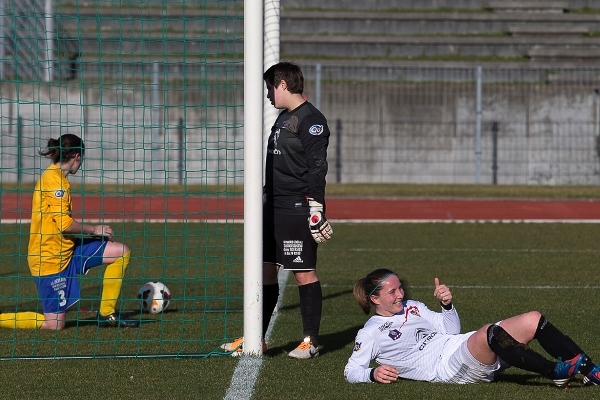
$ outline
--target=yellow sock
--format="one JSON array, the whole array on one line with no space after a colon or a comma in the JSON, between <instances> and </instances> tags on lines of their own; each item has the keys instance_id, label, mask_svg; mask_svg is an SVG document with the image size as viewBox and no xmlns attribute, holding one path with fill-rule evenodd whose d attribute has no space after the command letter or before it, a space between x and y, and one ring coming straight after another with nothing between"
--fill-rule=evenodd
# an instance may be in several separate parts
<instances>
[{"instance_id":1,"label":"yellow sock","mask_svg":"<svg viewBox=\"0 0 600 400\"><path fill-rule=\"evenodd\" d=\"M19 329L39 329L45 320L45 318L43 314L32 312L19 312L17 313L4 313L0 314L0 328Z\"/></svg>"},{"instance_id":2,"label":"yellow sock","mask_svg":"<svg viewBox=\"0 0 600 400\"><path fill-rule=\"evenodd\" d=\"M100 315L106 316L115 312L116 305L120 292L124 275L130 260L130 252L127 252L126 254L107 266L104 275L102 293L100 305Z\"/></svg>"}]
</instances>

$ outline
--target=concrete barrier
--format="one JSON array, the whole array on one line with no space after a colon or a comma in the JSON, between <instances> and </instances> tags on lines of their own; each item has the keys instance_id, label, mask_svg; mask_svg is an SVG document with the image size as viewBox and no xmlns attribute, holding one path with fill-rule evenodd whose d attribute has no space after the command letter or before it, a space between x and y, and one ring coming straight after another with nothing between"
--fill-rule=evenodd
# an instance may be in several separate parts
<instances>
[{"instance_id":1,"label":"concrete barrier","mask_svg":"<svg viewBox=\"0 0 600 400\"><path fill-rule=\"evenodd\" d=\"M0 182L16 182L20 171L24 182L34 182L48 162L36 154L49 138L66 132L82 135L86 143L86 160L82 174L73 178L92 183L178 183L182 174L187 184L239 183L243 176L243 92L210 86L167 86L160 96L164 103L153 105L150 91L139 84L105 84L86 87L75 85L58 87L21 84L17 87L3 82L0 106ZM328 119L333 133L330 143L330 176L340 176L340 182L475 183L475 88L472 69L446 71L463 80L441 82L442 74L438 69L438 79L424 79L428 68L406 69L395 79L328 79L323 81L321 107ZM600 184L600 160L598 152L600 101L593 89L600 86L600 73L590 70L585 77L581 69L565 70L560 77L552 69L541 71L548 78L534 83L516 82L514 78L527 76L528 70L484 71L482 106L482 157L481 182L492 182L492 125L497 122L497 180L499 184ZM310 101L315 94L310 74L306 90ZM159 141L153 142L153 130L157 128ZM158 121L152 120L153 110L158 110ZM181 127L184 131L183 144L179 140ZM17 119L21 120L19 137L17 130ZM339 120L340 136L335 131Z\"/></svg>"},{"instance_id":2,"label":"concrete barrier","mask_svg":"<svg viewBox=\"0 0 600 400\"><path fill-rule=\"evenodd\" d=\"M540 0L528 1L507 1L503 0L501 1L490 1L485 3L484 7L495 12L514 12L537 13L563 13L569 9L569 1L544 1Z\"/></svg>"}]
</instances>

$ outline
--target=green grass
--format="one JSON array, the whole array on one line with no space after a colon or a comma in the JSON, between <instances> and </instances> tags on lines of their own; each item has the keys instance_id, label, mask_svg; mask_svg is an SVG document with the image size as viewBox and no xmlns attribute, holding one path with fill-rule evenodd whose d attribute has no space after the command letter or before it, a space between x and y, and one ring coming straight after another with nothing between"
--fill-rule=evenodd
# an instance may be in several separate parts
<instances>
[{"instance_id":1,"label":"green grass","mask_svg":"<svg viewBox=\"0 0 600 400\"><path fill-rule=\"evenodd\" d=\"M143 330L128 330L98 329L94 319L100 297L103 268L94 268L81 279L82 300L67 314L69 329L57 333L50 331L0 330L0 357L28 357L69 356L76 357L122 355L171 354L186 354L209 355L226 338L236 335L241 329L242 291L241 224L144 224L125 223L112 225L114 229L126 235L114 238L129 245L132 253L132 260L123 284L121 307L125 310L132 310L131 318L143 319ZM32 311L38 309L37 291L29 273L26 259L29 225L0 225L3 246L0 252L0 285L3 295L0 299L0 311ZM136 295L143 282L157 280L164 282L172 292L173 299L168 311L159 315L141 315Z\"/></svg>"},{"instance_id":2,"label":"green grass","mask_svg":"<svg viewBox=\"0 0 600 400\"><path fill-rule=\"evenodd\" d=\"M397 271L407 285L410 296L436 307L433 295L433 278L438 277L453 289L456 306L462 317L463 331L475 330L484 324L537 308L579 343L593 356L600 360L600 346L597 341L596 311L599 307L595 266L600 247L594 238L600 231L597 225L456 224L446 225L425 224L375 225L337 225L335 239L320 249L319 276L324 285L325 311L322 328L323 351L320 358L303 362L288 359L285 353L294 347L301 331L297 292L293 285L286 288L286 304L274 330L272 345L275 354L267 356L254 397L261 400L277 389L282 393L294 393L295 398L310 399L366 399L407 397L413 399L486 398L592 398L598 394L595 388L582 388L578 381L568 391L560 391L549 382L530 373L511 370L507 372L506 381L489 385L458 386L401 381L391 385L351 385L345 382L342 375L343 368L352 350L354 335L366 319L354 301L351 292L354 282L374 268L385 267ZM561 289L534 289L539 286L565 287ZM595 285L595 289L583 287Z\"/></svg>"},{"instance_id":3,"label":"green grass","mask_svg":"<svg viewBox=\"0 0 600 400\"><path fill-rule=\"evenodd\" d=\"M597 261L600 250L600 224L486 224L336 224L334 240L320 247L318 274L323 285L324 305L321 333L322 355L314 360L292 360L286 354L300 342L302 333L296 285L290 280L285 289L284 299L255 388L253 399L372 399L387 398L432 399L551 398L598 398L598 389L584 387L576 380L568 390L559 390L548 380L517 369L508 370L503 381L498 383L463 386L406 381L399 381L391 385L347 384L343 377L343 368L352 350L354 336L366 319L352 296L352 285L372 269L384 267L397 271L404 281L409 296L423 301L434 309L433 279L437 277L452 288L455 304L461 316L463 331L475 330L484 324L533 309L539 310L580 344L591 356L600 361L596 313L600 306L598 295ZM202 245L212 235L193 230L186 233L195 238L186 249L168 244L160 233L173 234L183 226L166 227L149 225L124 225L130 235L126 241L137 250L123 292L124 297L134 297L140 282L151 276L166 276L176 299L172 313L165 314L163 322L144 324L140 330L122 331L96 328L91 325L72 327L58 333L0 330L2 356L10 356L9 344L22 351L36 341L37 351L49 352L55 342L62 351L85 348L95 341L103 352L128 353L137 339L148 352L160 337L174 339L183 334L190 350L207 351L216 346L212 341L200 345L204 327L200 292L196 288L205 277L178 267L162 270L160 253L164 252L168 264L188 264L203 263L215 256L215 275L221 274L216 265L220 263L232 264L227 273L239 276L241 259L228 260L218 240L210 248ZM0 398L86 398L127 399L150 398L181 399L195 398L218 399L223 398L238 360L225 356L204 358L148 358L60 360L25 360L3 361L11 376L3 381ZM12 310L15 304L30 308L35 305L35 291L28 279L26 263L19 260L20 245L5 245L16 240L26 227L1 225L2 238L0 287L6 295L1 303L2 311ZM241 332L240 314L232 314L234 321L226 329L208 326L208 335L232 337ZM86 292L97 292L98 273L93 271L84 283ZM16 276L21 289L28 299L14 298ZM97 305L96 298L88 293L87 308ZM168 341L162 345L167 352L180 344ZM242 288L237 285L230 294L239 294ZM139 275L144 268L149 268L144 279ZM126 301L127 308L135 309L135 303ZM183 299L184 290L192 297ZM240 249L236 247L231 254L239 254ZM215 293L226 290L215 286Z\"/></svg>"}]
</instances>

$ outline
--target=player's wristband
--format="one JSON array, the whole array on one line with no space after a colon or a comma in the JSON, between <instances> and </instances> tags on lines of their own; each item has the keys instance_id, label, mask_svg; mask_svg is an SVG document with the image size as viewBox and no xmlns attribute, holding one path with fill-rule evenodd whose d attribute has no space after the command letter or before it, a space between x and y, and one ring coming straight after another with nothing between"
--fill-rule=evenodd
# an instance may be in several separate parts
<instances>
[{"instance_id":1,"label":"player's wristband","mask_svg":"<svg viewBox=\"0 0 600 400\"><path fill-rule=\"evenodd\" d=\"M375 374L375 369L377 368L372 368L370 372L370 373L369 377L372 382L376 382L374 374Z\"/></svg>"},{"instance_id":2,"label":"player's wristband","mask_svg":"<svg viewBox=\"0 0 600 400\"><path fill-rule=\"evenodd\" d=\"M451 310L453 306L452 302L449 303L445 305L441 302L440 303L440 304L444 309L449 311L450 310Z\"/></svg>"}]
</instances>

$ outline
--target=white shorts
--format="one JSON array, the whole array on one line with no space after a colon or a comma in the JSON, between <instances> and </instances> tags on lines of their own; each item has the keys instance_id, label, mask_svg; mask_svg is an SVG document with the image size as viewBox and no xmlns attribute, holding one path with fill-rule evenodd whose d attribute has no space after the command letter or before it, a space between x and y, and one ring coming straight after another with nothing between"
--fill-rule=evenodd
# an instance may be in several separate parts
<instances>
[{"instance_id":1,"label":"white shorts","mask_svg":"<svg viewBox=\"0 0 600 400\"><path fill-rule=\"evenodd\" d=\"M444 346L440 360L436 371L437 377L436 381L441 382L460 384L479 383L485 383L494 381L494 372L500 369L500 361L497 357L495 364L487 365L480 362L475 359L468 350L467 343L468 338L476 332L469 332L469 333L458 335L453 335Z\"/></svg>"}]
</instances>

